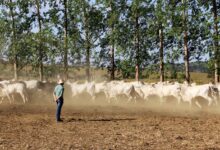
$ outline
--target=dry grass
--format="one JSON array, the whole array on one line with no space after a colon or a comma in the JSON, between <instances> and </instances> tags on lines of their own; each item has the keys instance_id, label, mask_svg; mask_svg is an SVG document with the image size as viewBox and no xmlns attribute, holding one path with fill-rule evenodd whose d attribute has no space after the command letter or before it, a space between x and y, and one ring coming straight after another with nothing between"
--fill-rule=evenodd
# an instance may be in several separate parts
<instances>
[{"instance_id":1,"label":"dry grass","mask_svg":"<svg viewBox=\"0 0 220 150\"><path fill-rule=\"evenodd\" d=\"M207 73L203 73L193 72L190 74L191 76L192 81L198 84L202 84L211 82L214 80L212 78L208 78L208 77Z\"/></svg>"},{"instance_id":2,"label":"dry grass","mask_svg":"<svg viewBox=\"0 0 220 150\"><path fill-rule=\"evenodd\" d=\"M101 69L91 68L91 79L97 82L99 82L110 79L109 78L109 75L106 69ZM85 73L85 68L83 67L76 68L71 67L73 68L69 68L69 75L70 79L81 81L84 82L86 78ZM212 78L208 78L207 73L191 72L190 74L192 82L196 82L198 84L203 84L208 83L213 81L213 79ZM24 67L19 73L19 78L22 79L37 79L38 77L38 72L36 71L32 71L32 68L30 67ZM1 73L0 74L0 79L12 79L13 77L13 67L12 65L0 64ZM155 74L151 74L148 78L145 78L141 79L142 81L151 83L154 82L158 82L159 80L159 74L153 73ZM58 67L54 69L58 72L47 76L48 81L49 80L55 80L57 74L62 74L63 70L61 66L58 66ZM165 80L183 82L183 79L171 79L165 78ZM121 75L117 73L116 72L116 77L118 80L122 80ZM134 79L123 79L126 81L134 81Z\"/></svg>"}]
</instances>

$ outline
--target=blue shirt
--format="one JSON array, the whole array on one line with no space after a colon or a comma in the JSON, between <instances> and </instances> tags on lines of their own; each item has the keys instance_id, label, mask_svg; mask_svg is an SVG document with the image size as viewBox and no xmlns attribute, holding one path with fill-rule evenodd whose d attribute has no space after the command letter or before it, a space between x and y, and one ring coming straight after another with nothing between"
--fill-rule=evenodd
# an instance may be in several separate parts
<instances>
[{"instance_id":1,"label":"blue shirt","mask_svg":"<svg viewBox=\"0 0 220 150\"><path fill-rule=\"evenodd\" d=\"M54 90L54 94L58 97L63 98L64 88L63 86L59 84L59 85L56 86Z\"/></svg>"}]
</instances>

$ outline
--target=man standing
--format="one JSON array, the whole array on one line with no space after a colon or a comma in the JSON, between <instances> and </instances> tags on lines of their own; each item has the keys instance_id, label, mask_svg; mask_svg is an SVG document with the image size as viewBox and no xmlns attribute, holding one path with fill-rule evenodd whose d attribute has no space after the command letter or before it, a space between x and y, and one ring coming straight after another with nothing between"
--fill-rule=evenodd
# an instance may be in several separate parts
<instances>
[{"instance_id":1,"label":"man standing","mask_svg":"<svg viewBox=\"0 0 220 150\"><path fill-rule=\"evenodd\" d=\"M55 88L53 93L54 99L54 100L57 104L56 117L57 122L62 122L62 121L61 117L60 119L61 111L63 104L64 98L63 100L64 88L64 81L61 79L59 79L58 82L58 84Z\"/></svg>"}]
</instances>

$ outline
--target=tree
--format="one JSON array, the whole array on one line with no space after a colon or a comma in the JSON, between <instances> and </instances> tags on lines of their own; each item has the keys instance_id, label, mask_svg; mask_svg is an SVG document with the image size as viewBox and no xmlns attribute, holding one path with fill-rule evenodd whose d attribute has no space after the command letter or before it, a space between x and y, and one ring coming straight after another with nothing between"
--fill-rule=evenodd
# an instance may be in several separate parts
<instances>
[{"instance_id":1,"label":"tree","mask_svg":"<svg viewBox=\"0 0 220 150\"><path fill-rule=\"evenodd\" d=\"M67 34L68 30L67 30L68 28L68 24L67 11L68 7L67 6L68 4L68 0L64 0L63 2L64 8L64 73L67 80L68 78L68 32Z\"/></svg>"},{"instance_id":2,"label":"tree","mask_svg":"<svg viewBox=\"0 0 220 150\"><path fill-rule=\"evenodd\" d=\"M13 5L16 4L11 1L13 0L9 0L8 6L10 11L10 15L12 23L11 25L12 31L12 52L14 56L13 55L14 59L13 57L14 69L14 79L17 80L18 78L17 68L18 66L17 56L16 47L16 42L15 42L17 39L16 33L15 18L14 9L15 9Z\"/></svg>"},{"instance_id":3,"label":"tree","mask_svg":"<svg viewBox=\"0 0 220 150\"><path fill-rule=\"evenodd\" d=\"M139 13L140 1L138 0L134 0L132 4L133 4L132 7L133 5L132 9L133 17L135 24L134 39L136 55L135 57L136 61L135 72L135 77L136 81L139 81L140 60L140 46L139 48L140 42L140 36L139 31L140 33L139 29L140 31L139 19L140 11Z\"/></svg>"},{"instance_id":4,"label":"tree","mask_svg":"<svg viewBox=\"0 0 220 150\"><path fill-rule=\"evenodd\" d=\"M153 4L149 1L141 1L137 0L130 3L127 2L126 5L127 5L124 13L123 14L123 21L121 18L120 22L120 26L121 28L118 34L118 37L120 37L118 41L118 51L119 57L121 54L121 60L118 60L117 62L121 68L126 68L122 66L125 64L127 65L127 72L129 69L129 75L134 78L134 72L137 79L141 78L142 74L143 68L147 66L150 62L151 61L149 53L151 51L153 51L153 47L155 43L154 38L155 40L154 30L153 32L154 14L153 16L154 10L154 4Z\"/></svg>"},{"instance_id":5,"label":"tree","mask_svg":"<svg viewBox=\"0 0 220 150\"><path fill-rule=\"evenodd\" d=\"M163 6L167 4L165 3L160 0L158 0L156 6L156 8L155 13L158 31L159 43L160 47L159 48L159 53L160 69L160 82L163 82L164 80L164 26L166 23L165 11L169 11L164 9L167 8Z\"/></svg>"},{"instance_id":6,"label":"tree","mask_svg":"<svg viewBox=\"0 0 220 150\"><path fill-rule=\"evenodd\" d=\"M187 23L188 11L187 7L188 3L188 0L182 0L182 3L184 7L183 8L183 30L184 34L183 32L184 36L184 54L185 70L185 79L188 84L190 81L189 66L189 57L188 42L188 32L187 34L188 30Z\"/></svg>"},{"instance_id":7,"label":"tree","mask_svg":"<svg viewBox=\"0 0 220 150\"><path fill-rule=\"evenodd\" d=\"M213 6L213 8L211 9L213 9L214 23L215 36L214 39L214 62L215 78L215 83L218 83L219 81L219 40L218 25L218 20L217 9L217 5L216 0L212 0Z\"/></svg>"},{"instance_id":8,"label":"tree","mask_svg":"<svg viewBox=\"0 0 220 150\"><path fill-rule=\"evenodd\" d=\"M20 68L22 68L22 67L21 63L25 60L21 59L24 58L27 54L26 50L22 49L21 45L23 45L25 41L25 36L29 30L30 26L26 17L28 13L27 9L25 9L22 4L26 2L22 0L18 1L9 0L5 0L0 2L2 13L2 18L4 21L5 27L2 34L3 35L7 45L4 47L7 48L7 56L9 60L9 61L13 63L14 77L15 80L19 79L18 78L19 64L20 62Z\"/></svg>"},{"instance_id":9,"label":"tree","mask_svg":"<svg viewBox=\"0 0 220 150\"><path fill-rule=\"evenodd\" d=\"M77 22L78 28L79 26L80 36L80 42L82 46L81 46L84 51L85 57L85 70L87 82L91 80L91 74L90 70L91 62L90 63L91 55L91 50L97 47L99 40L103 33L103 16L101 11L96 7L88 1L84 0L77 0L71 3L75 6L75 10L79 13L76 16Z\"/></svg>"},{"instance_id":10,"label":"tree","mask_svg":"<svg viewBox=\"0 0 220 150\"><path fill-rule=\"evenodd\" d=\"M63 58L64 74L65 78L68 79L68 60L69 48L68 44L69 44L68 40L69 34L69 23L68 23L70 20L68 14L70 8L68 7L69 3L69 1L68 0L64 0L54 1L50 0L52 1L49 1L50 8L48 12L49 16L50 16L51 20L47 21L57 30L57 35L63 42L64 43L60 43L58 47L61 49L59 50L62 58ZM71 4L70 6L72 6Z\"/></svg>"},{"instance_id":11,"label":"tree","mask_svg":"<svg viewBox=\"0 0 220 150\"><path fill-rule=\"evenodd\" d=\"M172 62L173 69L178 61L184 62L185 69L181 68L185 73L185 80L190 83L190 74L189 70L190 62L199 61L207 57L207 53L210 53L210 59L213 69L212 71L215 76L215 82L219 82L219 32L218 34L219 18L218 1L214 0L210 1L196 0L197 1L180 0L182 1L170 0L165 1L159 0L135 0L131 1L121 0L99 0L95 1L85 0L76 0L72 1L64 0L49 1L41 0L1 0L0 25L0 46L3 47L4 55L13 64L14 78L17 79L19 70L29 63L37 70L40 79L42 81L47 68L44 63L62 63L64 67L60 70L64 71L65 77L68 78L68 67L71 65L85 65L86 80L91 81L91 68L95 63L106 67L109 69L111 81L115 79L115 74L117 70L122 74L123 78L136 78L138 81L142 76L143 70L150 65L161 66L154 70L160 73L160 81L164 81L164 63L167 58L167 63ZM180 60L184 57L183 61Z\"/></svg>"},{"instance_id":12,"label":"tree","mask_svg":"<svg viewBox=\"0 0 220 150\"><path fill-rule=\"evenodd\" d=\"M98 4L100 5L100 9L104 15L105 16L104 21L105 28L104 31L104 36L101 40L100 38L100 44L101 50L99 56L99 57L107 59L104 61L109 62L110 62L108 66L110 74L110 79L113 80L115 79L115 72L116 68L115 59L115 53L118 47L117 46L119 37L118 34L121 28L120 25L120 16L122 16L125 11L125 8L126 4L125 0L98 0L97 3Z\"/></svg>"},{"instance_id":13,"label":"tree","mask_svg":"<svg viewBox=\"0 0 220 150\"><path fill-rule=\"evenodd\" d=\"M43 60L42 45L42 22L41 24L42 20L41 22L42 19L40 10L41 8L40 2L39 0L35 0L35 3L37 11L37 16L39 31L39 36L40 34L39 40L39 44L38 48L39 54L38 52L39 56L39 60L38 62L39 64L38 63L39 69L39 77L40 81L43 81Z\"/></svg>"}]
</instances>

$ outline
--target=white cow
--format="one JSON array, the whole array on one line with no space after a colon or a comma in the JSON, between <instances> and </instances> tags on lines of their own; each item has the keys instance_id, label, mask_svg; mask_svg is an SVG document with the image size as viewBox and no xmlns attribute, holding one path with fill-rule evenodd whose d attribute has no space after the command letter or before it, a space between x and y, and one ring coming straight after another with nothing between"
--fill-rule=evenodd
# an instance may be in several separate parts
<instances>
[{"instance_id":1,"label":"white cow","mask_svg":"<svg viewBox=\"0 0 220 150\"><path fill-rule=\"evenodd\" d=\"M147 101L149 100L149 96L155 95L159 95L158 94L155 88L155 87L149 84L146 84L144 85L139 88L140 90L140 92L139 91L137 87L136 89L139 93L141 93L143 93L139 95L142 95L143 99Z\"/></svg>"},{"instance_id":2,"label":"white cow","mask_svg":"<svg viewBox=\"0 0 220 150\"><path fill-rule=\"evenodd\" d=\"M14 103L14 94L20 94L20 96L21 96L24 103L28 101L28 95L26 89L26 87L24 83L16 82L18 83L11 83L5 84L2 86L1 87L1 92L3 97L7 97L8 98L10 103L13 101Z\"/></svg>"},{"instance_id":3,"label":"white cow","mask_svg":"<svg viewBox=\"0 0 220 150\"><path fill-rule=\"evenodd\" d=\"M210 84L206 84L202 85L196 85L192 86L188 85L182 85L181 88L181 97L183 101L188 102L192 107L192 100L197 97L201 97L208 101L208 106L213 105L211 104L215 104L217 105L218 98L219 94L217 89L214 85ZM195 102L198 107L202 108L202 107L197 100L196 102Z\"/></svg>"},{"instance_id":4,"label":"white cow","mask_svg":"<svg viewBox=\"0 0 220 150\"><path fill-rule=\"evenodd\" d=\"M5 91L3 86L1 84L0 86L0 99L1 97L0 105L2 103L5 97L7 97L10 103L11 103L11 100L8 93Z\"/></svg>"},{"instance_id":5,"label":"white cow","mask_svg":"<svg viewBox=\"0 0 220 150\"><path fill-rule=\"evenodd\" d=\"M95 94L99 94L100 93L105 92L105 87L106 89L107 82L102 82L100 83L95 83Z\"/></svg>"},{"instance_id":6,"label":"white cow","mask_svg":"<svg viewBox=\"0 0 220 150\"><path fill-rule=\"evenodd\" d=\"M128 101L129 103L134 96L135 90L133 85L128 83L122 82L114 82L116 81L112 82L107 83L107 84L105 88L105 93L107 97L108 102L110 103L112 99L117 100L118 100L118 96L123 95L125 95L128 99Z\"/></svg>"},{"instance_id":7,"label":"white cow","mask_svg":"<svg viewBox=\"0 0 220 150\"><path fill-rule=\"evenodd\" d=\"M5 85L10 83L10 81L8 80L2 80L4 81L0 81L0 85L4 86Z\"/></svg>"},{"instance_id":8,"label":"white cow","mask_svg":"<svg viewBox=\"0 0 220 150\"><path fill-rule=\"evenodd\" d=\"M218 90L220 92L220 83L219 84L216 84L216 87ZM220 100L219 98L218 100ZM220 94L220 93L219 94ZM220 98L220 97L219 97Z\"/></svg>"},{"instance_id":9,"label":"white cow","mask_svg":"<svg viewBox=\"0 0 220 150\"><path fill-rule=\"evenodd\" d=\"M135 91L137 94L137 96L143 99L144 99L145 94L144 93L142 89L145 85L149 85L148 84L141 81L135 81L133 82L128 83L132 85L133 85L135 89Z\"/></svg>"},{"instance_id":10,"label":"white cow","mask_svg":"<svg viewBox=\"0 0 220 150\"><path fill-rule=\"evenodd\" d=\"M170 96L174 97L177 101L178 104L180 104L181 100L180 91L181 93L181 85L178 83L177 82L170 84L171 83L165 84L157 84L155 87L156 90L159 95L159 96L162 101L163 102L164 102L164 98Z\"/></svg>"},{"instance_id":11,"label":"white cow","mask_svg":"<svg viewBox=\"0 0 220 150\"><path fill-rule=\"evenodd\" d=\"M0 81L0 94L1 100L0 105L2 103L4 98L5 98L6 96L11 104L11 100L9 96L9 95L4 89L5 86L11 82L8 80L2 80L4 81Z\"/></svg>"},{"instance_id":12,"label":"white cow","mask_svg":"<svg viewBox=\"0 0 220 150\"><path fill-rule=\"evenodd\" d=\"M39 81L37 80L29 80L27 81L22 81L26 84L26 88L29 90L37 90L39 85Z\"/></svg>"},{"instance_id":13,"label":"white cow","mask_svg":"<svg viewBox=\"0 0 220 150\"><path fill-rule=\"evenodd\" d=\"M180 94L181 88L180 84L176 83L170 83L162 82L158 82L160 83L152 84L146 84L141 87L141 89L144 95L144 99L147 101L149 101L149 97L153 95L159 97L161 103L165 102L165 98L170 96L174 97L177 101L178 104L180 104L181 100Z\"/></svg>"},{"instance_id":14,"label":"white cow","mask_svg":"<svg viewBox=\"0 0 220 150\"><path fill-rule=\"evenodd\" d=\"M93 82L86 82L83 84L79 84L76 82L70 83L72 82L67 81L66 84L70 86L72 94L72 97L76 96L80 94L87 93L91 96L93 101L95 100L95 83Z\"/></svg>"}]
</instances>

